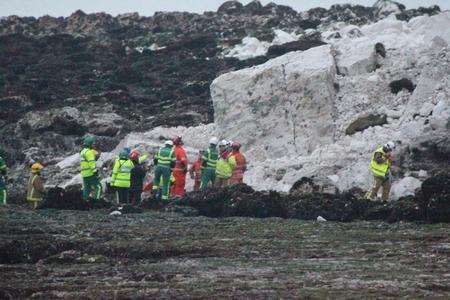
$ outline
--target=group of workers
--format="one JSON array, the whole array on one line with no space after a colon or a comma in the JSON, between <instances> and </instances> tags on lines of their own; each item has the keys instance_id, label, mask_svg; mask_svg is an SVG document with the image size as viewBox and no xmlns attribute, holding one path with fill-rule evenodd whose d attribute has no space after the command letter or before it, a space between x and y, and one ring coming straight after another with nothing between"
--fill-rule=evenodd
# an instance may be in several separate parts
<instances>
[{"instance_id":1,"label":"group of workers","mask_svg":"<svg viewBox=\"0 0 450 300\"><path fill-rule=\"evenodd\" d=\"M171 140L167 140L153 158L154 170L154 175L151 189L155 197L167 203L170 197L177 198L184 197L186 190L186 176L188 172L194 181L194 191L202 190L209 186L222 187L232 184L242 183L244 174L247 168L246 159L240 151L241 146L238 142L220 141L214 137L210 139L208 149L199 152L197 159L190 167L186 153L183 147L182 137L176 136ZM144 163L148 159L148 154L142 154L138 151L124 148L114 163L109 185L114 191L117 203L125 203L140 204L142 191L148 189L144 184L147 169ZM98 153L94 148L94 139L89 136L84 139L84 149L80 152L81 164L81 175L83 179L83 199L87 201L91 198L96 201L101 198L102 188L95 163L98 158Z\"/></svg>"},{"instance_id":2,"label":"group of workers","mask_svg":"<svg viewBox=\"0 0 450 300\"><path fill-rule=\"evenodd\" d=\"M117 203L130 203L139 204L141 200L141 194L143 190L149 189L166 204L170 197L183 197L185 193L186 176L188 172L194 181L194 191L202 190L210 186L219 188L232 184L242 183L247 166L246 159L240 151L241 146L238 142L219 141L216 137L210 138L208 149L199 152L197 159L190 167L183 145L182 137L178 136L171 140L167 140L154 157L154 176L150 188L144 185L147 169L144 163L148 159L148 154L142 154L138 151L125 148L121 151L114 163L109 185L114 189ZM392 182L391 168L393 157L392 153L395 148L395 142L389 142L377 148L372 157L370 167L374 180L373 186L365 196L372 201L378 195L378 191L382 188L382 201L388 201ZM90 199L99 200L102 193L102 188L96 164L100 154L94 149L95 138L88 136L83 141L84 147L80 154L81 176L83 180L83 199L87 201ZM31 166L31 175L28 182L27 191L27 200L34 209L42 200L45 192L43 182L40 174L44 166L35 161ZM6 182L7 169L4 159L0 155L0 204L6 204L7 199Z\"/></svg>"}]
</instances>

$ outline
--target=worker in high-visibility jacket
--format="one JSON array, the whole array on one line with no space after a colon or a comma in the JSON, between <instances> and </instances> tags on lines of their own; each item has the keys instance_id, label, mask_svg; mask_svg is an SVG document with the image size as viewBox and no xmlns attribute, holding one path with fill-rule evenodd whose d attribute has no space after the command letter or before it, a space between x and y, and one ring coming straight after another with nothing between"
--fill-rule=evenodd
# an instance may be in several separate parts
<instances>
[{"instance_id":1,"label":"worker in high-visibility jacket","mask_svg":"<svg viewBox=\"0 0 450 300\"><path fill-rule=\"evenodd\" d=\"M209 184L214 185L216 177L216 168L217 162L219 158L219 154L217 150L218 138L214 137L209 140L209 147L204 153L202 159L201 183L200 189L203 190L207 188Z\"/></svg>"},{"instance_id":2,"label":"worker in high-visibility jacket","mask_svg":"<svg viewBox=\"0 0 450 300\"><path fill-rule=\"evenodd\" d=\"M388 201L391 187L391 175L390 170L392 163L392 152L395 148L395 142L389 142L383 146L378 147L374 153L370 164L370 168L373 175L374 181L372 189L368 192L367 197L368 199L373 200L377 195L380 188L382 187L382 201Z\"/></svg>"},{"instance_id":3,"label":"worker in high-visibility jacket","mask_svg":"<svg viewBox=\"0 0 450 300\"><path fill-rule=\"evenodd\" d=\"M7 202L7 198L6 181L7 171L7 167L3 158L0 156L0 205L8 203Z\"/></svg>"},{"instance_id":4,"label":"worker in high-visibility jacket","mask_svg":"<svg viewBox=\"0 0 450 300\"><path fill-rule=\"evenodd\" d=\"M128 204L129 202L130 191L131 181L131 172L134 167L133 160L129 159L129 155L127 151L122 150L119 155L114 164L111 178L110 185L114 188L116 197L116 204Z\"/></svg>"},{"instance_id":5,"label":"worker in high-visibility jacket","mask_svg":"<svg viewBox=\"0 0 450 300\"><path fill-rule=\"evenodd\" d=\"M94 191L92 196L93 200L99 200L101 196L102 191L102 187L98 175L98 171L96 165L96 161L98 157L98 152L92 148L95 140L92 136L88 136L84 138L84 149L80 152L81 168L81 174L83 181L83 199L88 202L90 195L91 191Z\"/></svg>"},{"instance_id":6,"label":"worker in high-visibility jacket","mask_svg":"<svg viewBox=\"0 0 450 300\"><path fill-rule=\"evenodd\" d=\"M175 166L176 158L173 147L173 142L170 140L168 140L163 147L159 150L154 158L155 172L152 189L154 195L158 194L158 190L161 188L161 198L164 203L167 203L169 199L170 184L170 180L172 173L172 171Z\"/></svg>"},{"instance_id":7,"label":"worker in high-visibility jacket","mask_svg":"<svg viewBox=\"0 0 450 300\"><path fill-rule=\"evenodd\" d=\"M27 189L27 200L31 205L33 209L36 209L41 201L42 203L43 197L45 192L42 180L40 176L41 170L44 168L42 164L38 163L34 163L31 167L31 175L28 182Z\"/></svg>"},{"instance_id":8,"label":"worker in high-visibility jacket","mask_svg":"<svg viewBox=\"0 0 450 300\"><path fill-rule=\"evenodd\" d=\"M219 158L216 165L216 172L215 187L218 188L224 187L229 185L229 181L232 175L233 171L236 166L236 161L234 156L231 156L228 150L228 143L226 140L222 140L219 144Z\"/></svg>"}]
</instances>

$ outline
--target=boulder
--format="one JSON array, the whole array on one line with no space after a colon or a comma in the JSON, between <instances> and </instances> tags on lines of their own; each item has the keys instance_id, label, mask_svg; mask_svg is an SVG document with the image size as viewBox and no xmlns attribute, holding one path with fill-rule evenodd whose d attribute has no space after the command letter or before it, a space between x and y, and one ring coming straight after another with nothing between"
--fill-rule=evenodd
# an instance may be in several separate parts
<instances>
[{"instance_id":1,"label":"boulder","mask_svg":"<svg viewBox=\"0 0 450 300\"><path fill-rule=\"evenodd\" d=\"M264 146L253 153L259 158L304 153L311 151L317 147L333 140L334 125L332 121L333 102L335 95L335 91L333 87L335 71L334 60L328 45L324 45L301 52L292 52L255 67L225 74L214 80L211 86L211 93L214 105L214 118L220 135L226 136L232 140L238 140L247 147L262 145L259 141L264 140ZM279 144L280 139L285 142Z\"/></svg>"},{"instance_id":2,"label":"boulder","mask_svg":"<svg viewBox=\"0 0 450 300\"><path fill-rule=\"evenodd\" d=\"M392 81L389 85L390 88L392 93L395 94L399 93L400 91L404 89L410 92L411 93L413 92L416 86L414 85L412 81L406 78L402 78L402 79Z\"/></svg>"},{"instance_id":3,"label":"boulder","mask_svg":"<svg viewBox=\"0 0 450 300\"><path fill-rule=\"evenodd\" d=\"M242 3L238 1L234 0L230 0L232 1L227 1L225 2L219 7L217 12L220 14L238 14L243 12L244 7Z\"/></svg>"},{"instance_id":4,"label":"boulder","mask_svg":"<svg viewBox=\"0 0 450 300\"><path fill-rule=\"evenodd\" d=\"M244 10L245 12L250 14L253 15L257 15L264 14L265 12L265 10L263 6L260 1L256 0L254 0L245 5Z\"/></svg>"},{"instance_id":5,"label":"boulder","mask_svg":"<svg viewBox=\"0 0 450 300\"><path fill-rule=\"evenodd\" d=\"M387 117L385 114L379 115L367 114L369 115L364 115L355 120L351 123L350 123L346 129L345 133L348 135L352 135L359 131L363 131L368 128L374 126L381 126L387 123Z\"/></svg>"},{"instance_id":6,"label":"boulder","mask_svg":"<svg viewBox=\"0 0 450 300\"><path fill-rule=\"evenodd\" d=\"M295 182L289 192L290 195L295 196L304 195L314 193L323 193L334 194L338 193L338 189L334 184L332 180L326 177L316 177L310 178L306 177L302 177L301 179Z\"/></svg>"},{"instance_id":7,"label":"boulder","mask_svg":"<svg viewBox=\"0 0 450 300\"><path fill-rule=\"evenodd\" d=\"M375 43L372 42L369 37L361 37L363 38L353 39L353 42L349 42L349 38L338 41L336 46L337 48L336 62L339 73L348 76L352 76L364 74L372 72L377 69L378 65L377 53L376 52Z\"/></svg>"},{"instance_id":8,"label":"boulder","mask_svg":"<svg viewBox=\"0 0 450 300\"><path fill-rule=\"evenodd\" d=\"M399 197L408 196L414 196L417 190L421 187L422 183L423 182L418 179L413 177L405 177L394 183L393 184L391 190L391 198L395 200L401 198Z\"/></svg>"},{"instance_id":9,"label":"boulder","mask_svg":"<svg viewBox=\"0 0 450 300\"><path fill-rule=\"evenodd\" d=\"M373 7L375 11L375 15L379 17L382 17L393 13L398 14L404 11L406 7L402 4L394 1L388 0L378 0L374 3Z\"/></svg>"},{"instance_id":10,"label":"boulder","mask_svg":"<svg viewBox=\"0 0 450 300\"><path fill-rule=\"evenodd\" d=\"M24 126L32 131L40 133L51 131L64 135L82 135L87 131L83 123L84 121L78 109L73 107L64 107L64 108L45 111L35 111L27 113L24 119L25 121Z\"/></svg>"},{"instance_id":11,"label":"boulder","mask_svg":"<svg viewBox=\"0 0 450 300\"><path fill-rule=\"evenodd\" d=\"M98 113L91 116L90 120L87 124L87 126L89 133L100 136L105 136L112 137L116 136L122 127L124 121L122 117L114 113Z\"/></svg>"}]
</instances>

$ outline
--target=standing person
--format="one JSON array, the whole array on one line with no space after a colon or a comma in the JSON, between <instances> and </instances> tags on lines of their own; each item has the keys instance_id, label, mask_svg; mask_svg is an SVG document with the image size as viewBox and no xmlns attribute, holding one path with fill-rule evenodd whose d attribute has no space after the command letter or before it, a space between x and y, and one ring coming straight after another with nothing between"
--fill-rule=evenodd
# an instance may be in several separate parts
<instances>
[{"instance_id":1,"label":"standing person","mask_svg":"<svg viewBox=\"0 0 450 300\"><path fill-rule=\"evenodd\" d=\"M116 200L117 204L129 204L129 195L131 183L131 171L134 167L134 163L130 160L128 156L128 151L122 150L119 155L119 158L115 161L111 178L111 186L114 187L116 195Z\"/></svg>"},{"instance_id":2,"label":"standing person","mask_svg":"<svg viewBox=\"0 0 450 300\"><path fill-rule=\"evenodd\" d=\"M185 192L186 175L187 171L188 162L187 157L185 151L182 146L183 146L182 136L176 136L173 140L174 147L174 151L176 158L176 162L175 166L173 170L173 175L175 179L175 183L171 189L171 196L180 198L184 196Z\"/></svg>"},{"instance_id":3,"label":"standing person","mask_svg":"<svg viewBox=\"0 0 450 300\"><path fill-rule=\"evenodd\" d=\"M142 158L140 154L137 150L133 150L130 154L130 159L133 163L135 165L131 171L131 178L130 195L131 203L135 205L140 205L141 201L141 196L143 189L143 182L145 178L146 174L146 169L143 163L146 159L140 159Z\"/></svg>"},{"instance_id":4,"label":"standing person","mask_svg":"<svg viewBox=\"0 0 450 300\"><path fill-rule=\"evenodd\" d=\"M173 147L173 141L169 140L165 142L164 147L159 150L154 159L155 171L153 182L153 194L156 195L161 186L161 198L164 203L167 203L169 198L170 183L170 179L172 174L172 170L175 166L176 158Z\"/></svg>"},{"instance_id":5,"label":"standing person","mask_svg":"<svg viewBox=\"0 0 450 300\"><path fill-rule=\"evenodd\" d=\"M2 156L1 155L2 153L0 152L0 205L3 205L7 203L7 195L6 184L7 168L4 160Z\"/></svg>"},{"instance_id":6,"label":"standing person","mask_svg":"<svg viewBox=\"0 0 450 300\"><path fill-rule=\"evenodd\" d=\"M229 155L231 154L228 151L228 144L226 140L222 140L219 144L219 159L216 166L216 180L215 187L219 188L222 187L228 186L232 173L236 165L235 157Z\"/></svg>"},{"instance_id":7,"label":"standing person","mask_svg":"<svg viewBox=\"0 0 450 300\"><path fill-rule=\"evenodd\" d=\"M201 149L198 154L198 156L195 162L194 162L189 170L190 176L194 181L194 185L193 189L194 191L198 191L200 190L201 180L202 161L202 157L204 153L203 149L202 151Z\"/></svg>"},{"instance_id":8,"label":"standing person","mask_svg":"<svg viewBox=\"0 0 450 300\"><path fill-rule=\"evenodd\" d=\"M368 200L373 200L377 195L380 188L382 187L382 201L388 201L391 187L391 175L390 170L392 163L392 152L395 148L395 143L391 141L382 146L380 146L374 153L370 164L370 168L372 172L374 180L373 187L367 195Z\"/></svg>"},{"instance_id":9,"label":"standing person","mask_svg":"<svg viewBox=\"0 0 450 300\"><path fill-rule=\"evenodd\" d=\"M234 158L236 163L236 165L232 173L232 175L230 179L230 184L238 184L243 183L243 177L245 172L247 168L247 165L246 160L244 156L240 151L241 145L237 142L233 142L231 146L232 150L231 154Z\"/></svg>"},{"instance_id":10,"label":"standing person","mask_svg":"<svg viewBox=\"0 0 450 300\"><path fill-rule=\"evenodd\" d=\"M42 180L40 176L40 173L43 168L43 165L39 163L34 163L31 167L31 175L28 182L27 189L27 200L31 205L33 209L37 208L39 203L42 202L45 191L44 189Z\"/></svg>"},{"instance_id":11,"label":"standing person","mask_svg":"<svg viewBox=\"0 0 450 300\"><path fill-rule=\"evenodd\" d=\"M207 188L210 182L213 186L215 182L216 166L219 156L216 148L218 143L218 138L214 137L209 140L209 147L204 153L202 160L202 167L201 184L200 189L203 190Z\"/></svg>"},{"instance_id":12,"label":"standing person","mask_svg":"<svg viewBox=\"0 0 450 300\"><path fill-rule=\"evenodd\" d=\"M93 197L94 200L99 200L102 192L102 187L99 180L96 164L97 156L96 158L97 151L93 149L93 145L95 140L92 136L88 136L84 138L84 149L80 152L81 166L81 175L83 179L83 200L88 201L91 190L94 190Z\"/></svg>"}]
</instances>

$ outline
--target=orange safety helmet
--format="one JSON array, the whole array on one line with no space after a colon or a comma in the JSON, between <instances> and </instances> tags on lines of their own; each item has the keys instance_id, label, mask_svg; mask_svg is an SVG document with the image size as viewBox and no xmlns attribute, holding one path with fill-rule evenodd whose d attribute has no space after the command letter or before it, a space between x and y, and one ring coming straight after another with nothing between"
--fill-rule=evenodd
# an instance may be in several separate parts
<instances>
[{"instance_id":1,"label":"orange safety helmet","mask_svg":"<svg viewBox=\"0 0 450 300\"><path fill-rule=\"evenodd\" d=\"M180 145L184 142L182 142L182 137L180 136L175 136L172 140L175 146L176 145Z\"/></svg>"}]
</instances>

